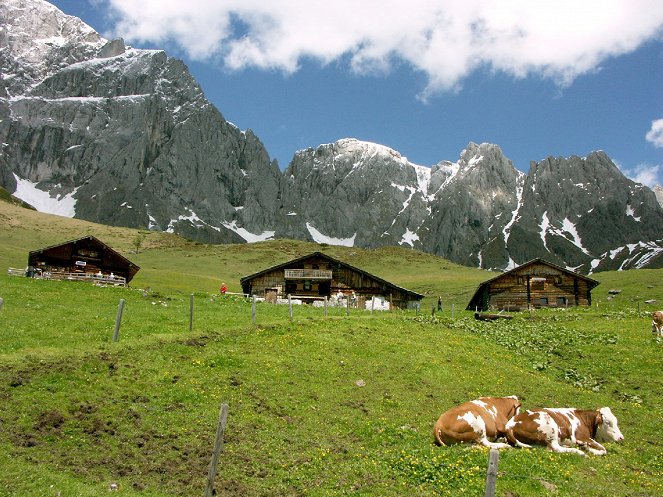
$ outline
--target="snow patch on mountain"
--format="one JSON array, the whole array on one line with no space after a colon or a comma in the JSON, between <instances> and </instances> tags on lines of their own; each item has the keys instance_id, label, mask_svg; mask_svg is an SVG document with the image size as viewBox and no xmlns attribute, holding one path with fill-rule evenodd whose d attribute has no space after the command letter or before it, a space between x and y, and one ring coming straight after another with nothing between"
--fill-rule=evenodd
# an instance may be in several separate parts
<instances>
[{"instance_id":1,"label":"snow patch on mountain","mask_svg":"<svg viewBox=\"0 0 663 497\"><path fill-rule=\"evenodd\" d=\"M189 215L180 215L176 218L171 219L165 232L174 233L175 231L175 224L179 222L186 221L197 227L202 227L206 225L206 224L193 210L189 209Z\"/></svg>"},{"instance_id":2,"label":"snow patch on mountain","mask_svg":"<svg viewBox=\"0 0 663 497\"><path fill-rule=\"evenodd\" d=\"M540 225L540 237L546 250L550 251L547 246L546 237L548 233L560 236L564 238L576 246L586 255L591 255L583 245L575 224L567 218L562 219L562 226L558 228L553 226L548 217L548 211L545 211L542 216L542 220Z\"/></svg>"},{"instance_id":3,"label":"snow patch on mountain","mask_svg":"<svg viewBox=\"0 0 663 497\"><path fill-rule=\"evenodd\" d=\"M547 215L547 211L545 211L542 216L542 219L540 225L540 231L539 233L545 249L549 251L547 246L546 237L548 230L550 226L550 222Z\"/></svg>"},{"instance_id":4,"label":"snow patch on mountain","mask_svg":"<svg viewBox=\"0 0 663 497\"><path fill-rule=\"evenodd\" d=\"M72 218L75 216L76 199L74 197L77 191L77 188L68 194L63 196L59 194L52 196L50 192L39 189L36 184L26 179L23 179L13 173L17 185L16 190L13 194L16 197L31 205L40 212Z\"/></svg>"},{"instance_id":5,"label":"snow patch on mountain","mask_svg":"<svg viewBox=\"0 0 663 497\"><path fill-rule=\"evenodd\" d=\"M617 270L622 270L634 268L639 269L646 267L648 263L658 256L663 253L663 247L661 247L661 240L656 241L650 241L633 243L618 247L604 253L591 261L590 268L590 274L596 270L602 262L607 259L614 260L618 257L623 258L622 262Z\"/></svg>"},{"instance_id":6,"label":"snow patch on mountain","mask_svg":"<svg viewBox=\"0 0 663 497\"><path fill-rule=\"evenodd\" d=\"M314 241L317 243L325 243L330 245L334 245L343 246L353 247L357 233L355 233L352 237L348 238L338 238L332 237L325 235L319 231L311 224L307 221L306 227Z\"/></svg>"},{"instance_id":7,"label":"snow patch on mountain","mask_svg":"<svg viewBox=\"0 0 663 497\"><path fill-rule=\"evenodd\" d=\"M398 241L399 245L403 245L407 244L411 246L412 247L414 247L414 243L415 241L419 241L419 236L408 228L406 228L406 232L403 234L402 238L399 242Z\"/></svg>"},{"instance_id":8,"label":"snow patch on mountain","mask_svg":"<svg viewBox=\"0 0 663 497\"><path fill-rule=\"evenodd\" d=\"M518 178L516 189L516 195L517 203L516 208L512 212L511 219L508 221L503 230L503 234L506 247L511 233L511 229L514 223L519 219L520 215L520 211L523 205L524 178L524 174L520 174ZM544 247L545 245L545 239L544 241Z\"/></svg>"},{"instance_id":9,"label":"snow patch on mountain","mask_svg":"<svg viewBox=\"0 0 663 497\"><path fill-rule=\"evenodd\" d=\"M578 247L581 251L587 255L591 255L590 254L587 249L583 246L582 241L577 231L575 224L571 222L568 218L564 218L561 229L557 233L563 236L568 240ZM564 235L566 233L571 235L571 239Z\"/></svg>"},{"instance_id":10,"label":"snow patch on mountain","mask_svg":"<svg viewBox=\"0 0 663 497\"><path fill-rule=\"evenodd\" d=\"M641 221L641 217L635 215L635 211L631 205L629 204L628 203L626 210L626 215L632 217L635 221L639 222Z\"/></svg>"},{"instance_id":11,"label":"snow patch on mountain","mask_svg":"<svg viewBox=\"0 0 663 497\"><path fill-rule=\"evenodd\" d=\"M417 177L417 181L419 188L419 190L425 198L428 193L428 189L430 184L431 178L431 169L427 167L418 165L412 164L415 170Z\"/></svg>"},{"instance_id":12,"label":"snow patch on mountain","mask_svg":"<svg viewBox=\"0 0 663 497\"><path fill-rule=\"evenodd\" d=\"M273 239L276 231L265 231L259 234L255 234L250 232L244 228L237 226L237 221L233 220L232 222L228 222L224 221L222 224L224 227L234 232L244 239L248 243L254 243Z\"/></svg>"}]
</instances>

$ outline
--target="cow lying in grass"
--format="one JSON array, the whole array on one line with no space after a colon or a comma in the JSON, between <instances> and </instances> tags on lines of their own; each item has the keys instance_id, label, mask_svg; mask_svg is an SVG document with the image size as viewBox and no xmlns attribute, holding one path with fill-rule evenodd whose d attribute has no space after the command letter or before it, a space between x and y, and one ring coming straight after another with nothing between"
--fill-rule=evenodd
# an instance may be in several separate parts
<instances>
[{"instance_id":1,"label":"cow lying in grass","mask_svg":"<svg viewBox=\"0 0 663 497\"><path fill-rule=\"evenodd\" d=\"M584 410L572 408L526 410L510 419L506 426L506 434L507 440L510 444L518 447L529 448L533 445L544 445L556 452L574 453L585 456L585 450L596 455L606 455L606 448L597 441L621 441L624 437L619 429L617 419L607 406L596 410ZM571 447L575 444L584 450Z\"/></svg>"},{"instance_id":2,"label":"cow lying in grass","mask_svg":"<svg viewBox=\"0 0 663 497\"><path fill-rule=\"evenodd\" d=\"M656 338L663 338L663 310L658 310L660 311L655 311L652 315L652 332Z\"/></svg>"},{"instance_id":3,"label":"cow lying in grass","mask_svg":"<svg viewBox=\"0 0 663 497\"><path fill-rule=\"evenodd\" d=\"M507 397L484 397L464 403L447 411L441 415L434 427L434 439L436 444L440 446L463 443L469 443L478 444L493 448L507 448L511 446L505 443L495 442L498 438L505 436L506 423L513 416L518 414L521 404L516 396Z\"/></svg>"}]
</instances>

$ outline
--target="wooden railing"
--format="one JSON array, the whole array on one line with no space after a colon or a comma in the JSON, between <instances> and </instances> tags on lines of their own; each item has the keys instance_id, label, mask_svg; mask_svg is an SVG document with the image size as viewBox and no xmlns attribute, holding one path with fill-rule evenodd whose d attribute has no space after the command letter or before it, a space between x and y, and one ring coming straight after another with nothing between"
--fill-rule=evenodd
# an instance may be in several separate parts
<instances>
[{"instance_id":1,"label":"wooden railing","mask_svg":"<svg viewBox=\"0 0 663 497\"><path fill-rule=\"evenodd\" d=\"M284 269L285 275L285 279L300 279L323 280L332 280L332 270L308 269Z\"/></svg>"},{"instance_id":2,"label":"wooden railing","mask_svg":"<svg viewBox=\"0 0 663 497\"><path fill-rule=\"evenodd\" d=\"M100 275L93 273L51 272L36 272L33 277L39 279L64 280L83 281L87 281L102 285L126 286L126 278L118 276ZM8 268L8 275L19 276L26 276L26 269Z\"/></svg>"}]
</instances>

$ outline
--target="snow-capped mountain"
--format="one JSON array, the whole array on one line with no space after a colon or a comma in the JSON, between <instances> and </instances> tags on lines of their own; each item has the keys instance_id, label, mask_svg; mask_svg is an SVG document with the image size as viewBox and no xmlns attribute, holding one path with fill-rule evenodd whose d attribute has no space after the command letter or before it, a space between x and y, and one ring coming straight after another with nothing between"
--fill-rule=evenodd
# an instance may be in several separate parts
<instances>
[{"instance_id":1,"label":"snow-capped mountain","mask_svg":"<svg viewBox=\"0 0 663 497\"><path fill-rule=\"evenodd\" d=\"M276 223L274 206L282 177L277 164L271 162L262 144L250 130L244 132L226 121L217 109L210 104L182 62L168 57L164 52L127 48L121 39L107 41L78 19L67 15L42 0L4 0L0 5L0 68L2 72L0 91L0 184L9 191L44 205L58 206L63 214L103 223L175 231L189 237L218 242L243 242L241 227L250 226L260 235Z\"/></svg>"},{"instance_id":2,"label":"snow-capped mountain","mask_svg":"<svg viewBox=\"0 0 663 497\"><path fill-rule=\"evenodd\" d=\"M222 243L252 242L272 238L291 238L364 247L400 245L435 253L462 264L501 270L537 257L584 272L635 267L663 267L663 209L652 190L626 179L604 152L593 152L586 157L552 158L531 165L528 175L516 170L497 145L469 143L457 161L442 161L430 168L414 164L387 146L347 139L297 152L283 173L254 134L232 125L210 104L184 64L160 51L132 49L120 39L106 40L77 18L69 17L43 0L3 0L0 6L0 186L43 211L109 224L176 232L194 240Z\"/></svg>"},{"instance_id":3,"label":"snow-capped mountain","mask_svg":"<svg viewBox=\"0 0 663 497\"><path fill-rule=\"evenodd\" d=\"M610 269L663 266L663 210L650 189L627 179L604 152L595 152L585 157L551 158L532 164L528 175L518 171L497 145L470 143L456 162L443 161L429 169L410 163L397 152L384 146L349 139L298 152L285 173L291 195L285 199L291 216L286 236L371 247L399 244L438 254L457 262L471 266L506 269L537 257L583 272Z\"/></svg>"}]
</instances>

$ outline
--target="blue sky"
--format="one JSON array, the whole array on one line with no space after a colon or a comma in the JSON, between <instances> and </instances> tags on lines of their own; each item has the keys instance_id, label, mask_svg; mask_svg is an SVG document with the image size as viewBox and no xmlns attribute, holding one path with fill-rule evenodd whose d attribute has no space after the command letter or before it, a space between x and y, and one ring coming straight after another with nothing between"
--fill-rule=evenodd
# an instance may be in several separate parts
<instances>
[{"instance_id":1,"label":"blue sky","mask_svg":"<svg viewBox=\"0 0 663 497\"><path fill-rule=\"evenodd\" d=\"M604 150L629 177L651 186L663 183L663 3L659 0L582 0L530 1L376 0L323 2L315 0L141 0L59 0L51 2L68 14L78 16L108 39L120 35L133 47L164 49L172 57L183 59L209 98L227 119L243 129L251 128L284 169L296 150L351 137L390 146L418 165L430 166L442 160L456 160L469 141L497 143L518 169L528 172L530 163L551 156L584 156L595 150Z\"/></svg>"}]
</instances>

